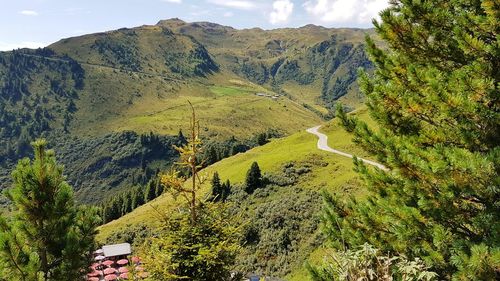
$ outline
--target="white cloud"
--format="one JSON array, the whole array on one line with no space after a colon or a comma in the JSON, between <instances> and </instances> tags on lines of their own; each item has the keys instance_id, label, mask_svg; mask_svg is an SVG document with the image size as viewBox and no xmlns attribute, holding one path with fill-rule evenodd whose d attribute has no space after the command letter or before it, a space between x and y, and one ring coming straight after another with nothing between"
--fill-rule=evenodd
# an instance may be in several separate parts
<instances>
[{"instance_id":1,"label":"white cloud","mask_svg":"<svg viewBox=\"0 0 500 281\"><path fill-rule=\"evenodd\" d=\"M234 16L234 13L229 11L227 12L226 12L222 15L225 17L230 17Z\"/></svg>"},{"instance_id":2,"label":"white cloud","mask_svg":"<svg viewBox=\"0 0 500 281\"><path fill-rule=\"evenodd\" d=\"M251 10L256 8L256 6L253 2L244 0L208 0L208 2L216 5L246 10Z\"/></svg>"},{"instance_id":3,"label":"white cloud","mask_svg":"<svg viewBox=\"0 0 500 281\"><path fill-rule=\"evenodd\" d=\"M37 16L38 14L39 13L33 10L23 10L19 12L20 14L28 16Z\"/></svg>"},{"instance_id":4,"label":"white cloud","mask_svg":"<svg viewBox=\"0 0 500 281\"><path fill-rule=\"evenodd\" d=\"M29 48L34 49L44 47L48 45L47 43L35 42L31 42L29 41L17 43L13 43L1 42L0 40L0 51L8 51L21 48Z\"/></svg>"},{"instance_id":5,"label":"white cloud","mask_svg":"<svg viewBox=\"0 0 500 281\"><path fill-rule=\"evenodd\" d=\"M348 23L355 23L364 25L369 24L373 18L378 18L378 13L389 5L388 0L309 0L304 3L303 6L308 13L323 22L332 23L339 23L343 24Z\"/></svg>"},{"instance_id":6,"label":"white cloud","mask_svg":"<svg viewBox=\"0 0 500 281\"><path fill-rule=\"evenodd\" d=\"M197 17L210 14L210 11L206 10L200 10L196 11L190 12L190 15L196 17Z\"/></svg>"},{"instance_id":7,"label":"white cloud","mask_svg":"<svg viewBox=\"0 0 500 281\"><path fill-rule=\"evenodd\" d=\"M166 2L179 4L182 3L182 0L162 0L160 1Z\"/></svg>"},{"instance_id":8,"label":"white cloud","mask_svg":"<svg viewBox=\"0 0 500 281\"><path fill-rule=\"evenodd\" d=\"M293 11L294 5L293 3L288 0L278 0L273 2L273 10L270 14L270 22L271 24L275 24L287 22Z\"/></svg>"}]
</instances>

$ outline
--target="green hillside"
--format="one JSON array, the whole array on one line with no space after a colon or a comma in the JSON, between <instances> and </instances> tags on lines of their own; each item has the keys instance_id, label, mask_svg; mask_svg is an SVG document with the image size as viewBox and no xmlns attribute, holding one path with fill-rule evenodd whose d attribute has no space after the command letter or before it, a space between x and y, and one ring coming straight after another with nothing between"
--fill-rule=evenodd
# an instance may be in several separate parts
<instances>
[{"instance_id":1,"label":"green hillside","mask_svg":"<svg viewBox=\"0 0 500 281\"><path fill-rule=\"evenodd\" d=\"M303 280L305 269L301 266L312 255L313 260L323 240L318 228L319 224L318 216L322 206L321 194L323 190L344 195L365 194L359 189L360 183L358 177L353 171L352 159L321 151L316 148L317 137L302 131L290 136L273 140L267 144L225 159L204 169L201 174L209 180L216 171L223 181L228 180L232 183L232 193L228 199L235 205L238 212L244 213L249 225L246 231L256 231L259 238L257 242L246 244L238 260L238 265L246 271L253 271L273 276L286 277L291 280ZM126 241L140 245L144 233L154 232L154 228L160 224L162 213L167 214L183 201L177 201L167 192L156 199L138 208L126 215L99 228L98 240L102 242L115 242ZM241 188L244 181L246 172L254 161L258 162L259 166L271 183L264 188L251 195L246 194ZM335 120L325 125L324 131L329 137L330 146L349 152L355 147L347 134ZM369 119L367 112L364 108L356 113L363 120ZM276 245L284 235L291 241L289 245ZM207 193L210 189L210 182L206 180L202 192ZM272 220L283 223L267 225ZM358 156L367 156L361 152Z\"/></svg>"},{"instance_id":2,"label":"green hillside","mask_svg":"<svg viewBox=\"0 0 500 281\"><path fill-rule=\"evenodd\" d=\"M78 200L82 202L98 202L119 190L145 183L158 167L155 163L158 156L144 157L142 152L151 149L138 141L141 135L153 134L174 138L189 122L188 101L192 102L203 119L203 134L210 139L225 140L235 137L243 142L271 129L283 135L288 135L320 123L335 100L342 98L352 106L358 105L360 100L354 80L357 67L370 67L363 50L362 39L367 30L351 29L330 29L314 26L292 29L279 29L266 31L258 29L239 30L210 23L187 23L177 20L166 20L152 26L142 26L63 39L43 49L35 50L26 49L0 53L0 157L2 188L9 186L9 174L14 164L19 158L30 154L29 142L40 136L47 138L51 147L58 151L63 164L72 169L67 178L78 192ZM122 162L111 157L99 157L91 151L106 151L107 156L117 147L122 146L125 139L129 161ZM76 146L86 147L80 150L67 149ZM130 139L129 131L138 135Z\"/></svg>"},{"instance_id":3,"label":"green hillside","mask_svg":"<svg viewBox=\"0 0 500 281\"><path fill-rule=\"evenodd\" d=\"M304 103L322 112L336 100L344 96L343 102L356 107L362 98L357 94L356 71L358 67L371 68L371 64L364 53L364 38L366 34L374 35L373 30L353 29L335 29L312 25L308 25L300 28L285 28L270 30L264 30L257 28L240 30L229 27L207 22L187 23L177 19L159 21L158 26L167 27L179 33L191 36L206 46L210 52L223 68L227 69L249 80L276 90L285 92L301 103Z\"/></svg>"}]
</instances>

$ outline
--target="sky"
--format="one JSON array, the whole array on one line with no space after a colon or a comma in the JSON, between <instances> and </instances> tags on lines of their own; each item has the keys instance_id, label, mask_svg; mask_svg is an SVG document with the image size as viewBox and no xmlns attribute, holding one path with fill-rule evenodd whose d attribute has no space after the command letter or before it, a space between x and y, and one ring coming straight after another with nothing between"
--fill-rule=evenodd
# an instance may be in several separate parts
<instances>
[{"instance_id":1,"label":"sky","mask_svg":"<svg viewBox=\"0 0 500 281\"><path fill-rule=\"evenodd\" d=\"M202 21L208 21L239 28L248 28L259 27L265 29L270 29L284 27L299 27L308 24L315 24L327 27L354 27L367 28L372 27L372 19L377 17L379 12L388 6L388 0L201 0L3 0L0 11L0 51L9 50L25 47L34 48L46 46L63 38L127 27L156 24L160 19L179 18L187 22Z\"/></svg>"}]
</instances>

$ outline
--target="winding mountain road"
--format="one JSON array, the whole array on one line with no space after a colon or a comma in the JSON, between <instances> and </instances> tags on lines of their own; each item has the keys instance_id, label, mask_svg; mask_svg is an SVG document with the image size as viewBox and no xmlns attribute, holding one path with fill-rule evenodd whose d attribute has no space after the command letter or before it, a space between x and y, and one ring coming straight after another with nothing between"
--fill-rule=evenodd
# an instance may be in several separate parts
<instances>
[{"instance_id":1,"label":"winding mountain road","mask_svg":"<svg viewBox=\"0 0 500 281\"><path fill-rule=\"evenodd\" d=\"M337 154L345 157L352 158L353 158L353 155L332 148L328 146L328 137L324 134L318 131L321 126L316 126L306 130L306 132L316 135L319 138L317 144L317 148L321 150ZM367 164L375 166L383 170L387 171L388 169L383 165L379 163L369 160L361 158L357 158Z\"/></svg>"}]
</instances>

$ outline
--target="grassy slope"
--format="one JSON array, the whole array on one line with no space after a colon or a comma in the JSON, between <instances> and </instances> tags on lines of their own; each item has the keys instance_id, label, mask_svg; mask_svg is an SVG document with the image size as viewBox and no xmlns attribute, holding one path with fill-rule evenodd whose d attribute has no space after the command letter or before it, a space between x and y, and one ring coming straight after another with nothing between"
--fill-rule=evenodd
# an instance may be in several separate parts
<instances>
[{"instance_id":1,"label":"grassy slope","mask_svg":"<svg viewBox=\"0 0 500 281\"><path fill-rule=\"evenodd\" d=\"M308 176L307 185L311 189L320 191L323 187L332 190L336 190L343 187L346 182L354 181L356 177L352 169L352 161L347 158L316 150L317 137L305 132L297 133L285 138L274 140L265 145L223 160L203 170L202 174L209 178L216 170L222 179L228 179L234 183L243 182L246 172L249 168L252 162L257 161L263 172L271 172L279 170L282 164L292 161L299 161L311 157L320 157L330 165L323 167L314 167L313 172ZM102 241L113 232L118 231L122 228L142 222L145 222L154 225L156 220L156 215L154 210L151 205L155 206L161 211L167 211L176 204L172 197L168 194L164 194L152 202L142 206L130 213L119 219L102 226L99 230L98 240ZM206 183L202 192L207 192L210 184Z\"/></svg>"},{"instance_id":2,"label":"grassy slope","mask_svg":"<svg viewBox=\"0 0 500 281\"><path fill-rule=\"evenodd\" d=\"M267 173L279 171L283 163L294 161L301 161L309 159L318 159L322 165L316 165L312 167L312 172L303 179L303 186L319 192L324 189L341 194L352 194L352 192L363 194L363 190L358 189L360 184L359 179L353 171L352 159L325 152L316 149L317 137L302 131L285 138L276 139L265 145L223 160L203 170L202 174L209 178L216 170L223 180L228 179L234 183L243 182L247 171L253 161L257 161L262 171ZM106 224L99 229L98 240L103 241L113 233L142 222L151 225L157 225L159 218L157 211L168 213L178 203L167 193L152 202L140 207L124 217ZM323 130L329 137L329 145L336 148L362 156L367 156L350 141L351 137L341 128L336 120L324 125ZM308 280L308 274L304 267L297 267L285 278L288 280ZM313 263L320 262L325 253L326 249L318 248L311 253L308 260ZM370 121L366 109L362 109L354 113L362 119ZM207 192L210 184L206 183L202 192Z\"/></svg>"},{"instance_id":3,"label":"grassy slope","mask_svg":"<svg viewBox=\"0 0 500 281\"><path fill-rule=\"evenodd\" d=\"M188 100L195 104L200 116L203 116L207 135L218 134L225 138L234 135L244 138L269 128L282 128L287 133L291 133L318 122L319 118L301 105L283 96L276 103L270 99L255 96L255 92L270 92L260 86L242 79L221 65L220 71L203 77L172 72L171 65L177 65L186 72L192 68L184 57L198 45L187 36L179 34L165 35L165 29L160 26L143 26L138 28L94 34L62 40L50 46L60 54L67 54L81 62L86 72L86 85L77 103L76 121L72 123L72 131L78 135L96 135L113 131L133 130L140 133L152 131L161 134L176 134L180 128L185 128L189 121ZM97 40L106 40L118 46L127 46L137 57L140 64L140 70L134 71L117 59L115 55L106 50L100 54L93 44ZM132 66L136 56L132 56L129 60ZM122 45L129 40L130 44Z\"/></svg>"},{"instance_id":4,"label":"grassy slope","mask_svg":"<svg viewBox=\"0 0 500 281\"><path fill-rule=\"evenodd\" d=\"M366 157L369 155L355 144L351 141L352 137L349 133L342 129L341 125L336 122L332 122L325 125L319 130L328 136L328 143L330 147L361 157ZM362 106L357 110L351 113L351 114L368 123L371 128L376 128L375 122L371 119L370 119L368 111L366 107Z\"/></svg>"},{"instance_id":5,"label":"grassy slope","mask_svg":"<svg viewBox=\"0 0 500 281\"><path fill-rule=\"evenodd\" d=\"M113 119L103 126L108 130L132 130L142 132L152 131L164 134L176 134L180 128L187 127L189 120L189 114L188 100L195 106L197 113L201 117L205 135L219 134L226 137L234 135L240 138L247 138L260 131L269 128L275 128L288 134L319 122L319 118L302 106L283 96L275 101L269 98L256 96L255 93L263 91L261 87L250 84L241 87L238 80L230 79L213 84L209 87L193 85L189 89L185 89L178 95L172 98L145 100L139 101L141 108L146 107L143 112L136 107L128 109L121 118Z\"/></svg>"}]
</instances>

